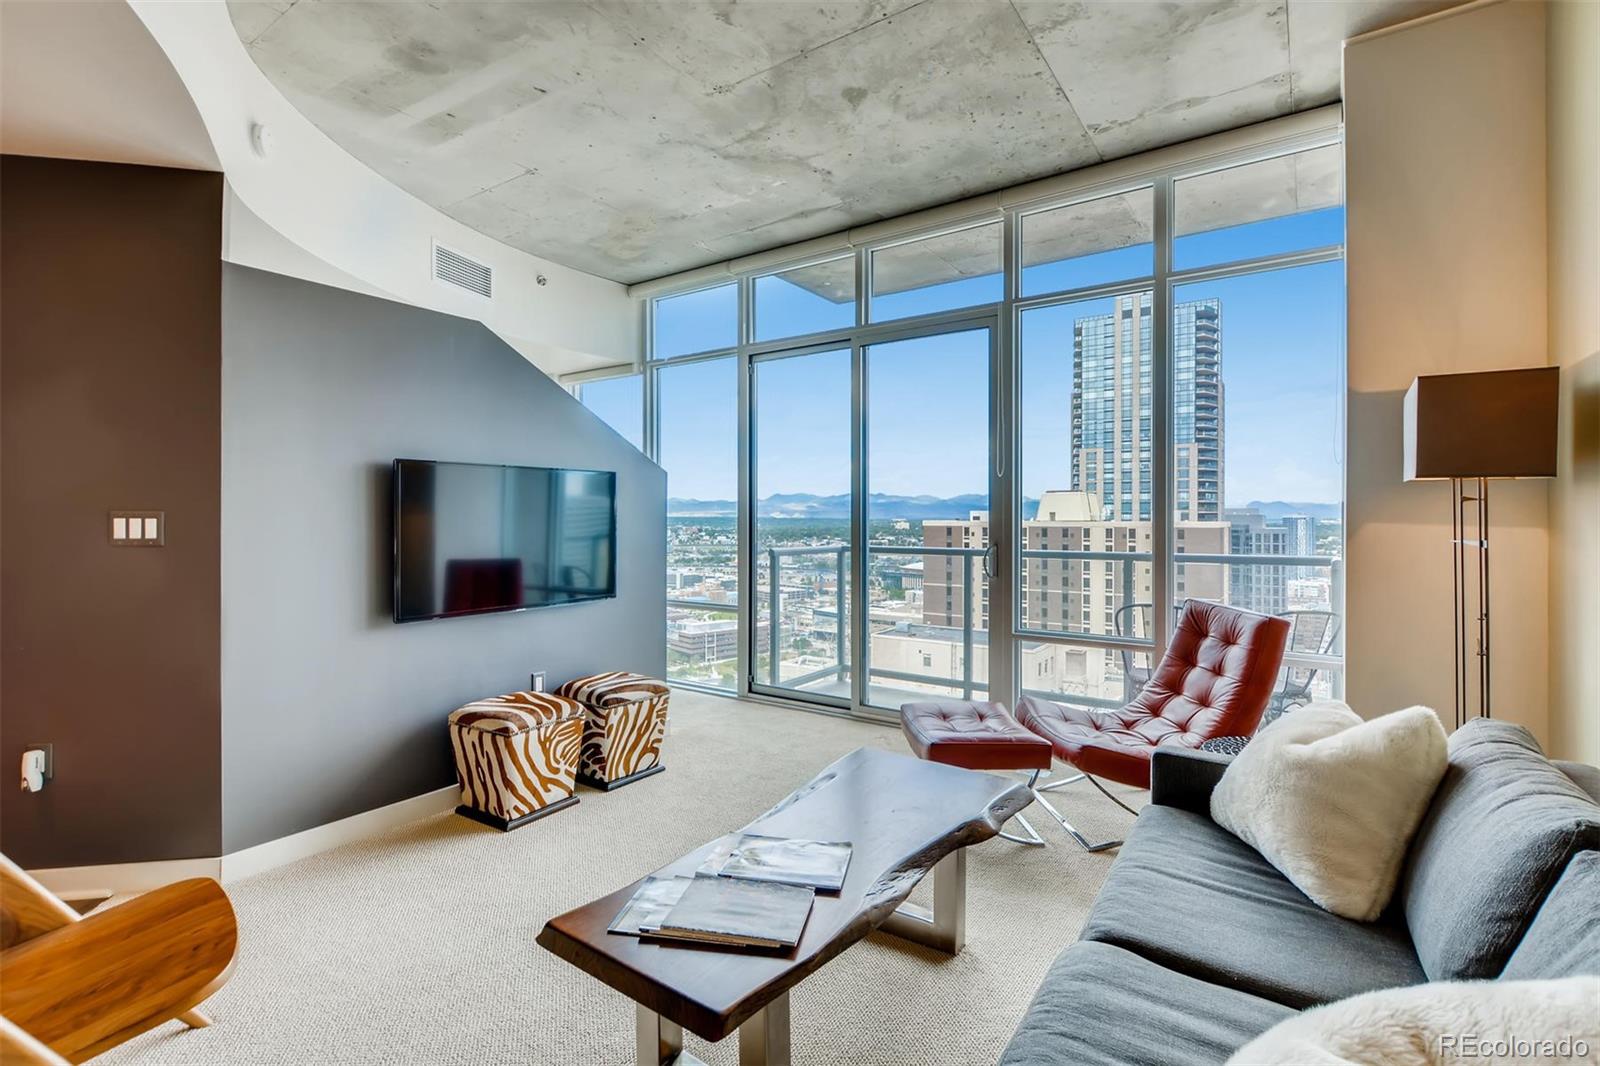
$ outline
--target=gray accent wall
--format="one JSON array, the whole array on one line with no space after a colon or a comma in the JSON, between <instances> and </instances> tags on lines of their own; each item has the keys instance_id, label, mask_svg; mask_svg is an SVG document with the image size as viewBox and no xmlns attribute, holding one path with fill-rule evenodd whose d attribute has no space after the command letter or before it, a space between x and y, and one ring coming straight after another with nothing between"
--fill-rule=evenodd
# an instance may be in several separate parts
<instances>
[{"instance_id":1,"label":"gray accent wall","mask_svg":"<svg viewBox=\"0 0 1600 1066\"><path fill-rule=\"evenodd\" d=\"M583 673L625 668L661 677L665 668L665 477L662 471L480 323L225 263L222 305L222 846L228 853L453 784L454 777L444 719L452 709L474 698L525 688L531 671L545 670L552 686ZM591 603L401 625L391 621L390 464L396 457L609 470L618 473L618 597Z\"/></svg>"}]
</instances>

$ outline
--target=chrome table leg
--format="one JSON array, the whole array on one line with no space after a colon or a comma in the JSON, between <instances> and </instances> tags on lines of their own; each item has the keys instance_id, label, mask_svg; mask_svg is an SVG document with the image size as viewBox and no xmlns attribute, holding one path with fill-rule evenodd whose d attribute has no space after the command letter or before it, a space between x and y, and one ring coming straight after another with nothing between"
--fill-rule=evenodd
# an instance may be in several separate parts
<instances>
[{"instance_id":1,"label":"chrome table leg","mask_svg":"<svg viewBox=\"0 0 1600 1066\"><path fill-rule=\"evenodd\" d=\"M743 1023L738 1030L739 1066L791 1066L789 994L786 992L767 1004L763 1009Z\"/></svg>"},{"instance_id":2,"label":"chrome table leg","mask_svg":"<svg viewBox=\"0 0 1600 1066\"><path fill-rule=\"evenodd\" d=\"M958 848L937 863L933 869L934 902L932 912L910 904L903 904L882 923L881 928L886 932L954 955L964 948L966 909L966 849Z\"/></svg>"},{"instance_id":3,"label":"chrome table leg","mask_svg":"<svg viewBox=\"0 0 1600 1066\"><path fill-rule=\"evenodd\" d=\"M637 1066L671 1066L697 1061L683 1053L683 1031L681 1027L642 1005L638 1005L636 1016L637 1050Z\"/></svg>"},{"instance_id":4,"label":"chrome table leg","mask_svg":"<svg viewBox=\"0 0 1600 1066\"><path fill-rule=\"evenodd\" d=\"M786 991L741 1025L737 1035L740 1066L791 1066L789 997ZM637 1066L704 1066L703 1060L683 1050L683 1031L681 1027L642 1005L638 1005L636 1015L637 1037Z\"/></svg>"}]
</instances>

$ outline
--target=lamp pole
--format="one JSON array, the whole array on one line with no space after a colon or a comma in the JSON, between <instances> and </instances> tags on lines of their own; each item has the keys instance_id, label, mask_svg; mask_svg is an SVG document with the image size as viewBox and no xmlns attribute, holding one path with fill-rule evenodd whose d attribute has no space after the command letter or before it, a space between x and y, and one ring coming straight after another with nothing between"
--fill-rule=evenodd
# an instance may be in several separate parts
<instances>
[{"instance_id":1,"label":"lamp pole","mask_svg":"<svg viewBox=\"0 0 1600 1066\"><path fill-rule=\"evenodd\" d=\"M1479 691L1478 712L1480 717L1491 717L1491 643L1487 478L1468 479L1452 478L1452 520L1454 616L1454 669L1455 721L1457 726L1463 725L1469 716L1469 677L1472 658L1476 658ZM1468 549L1475 555L1476 598L1469 602L1476 605L1476 651L1469 650L1469 640L1474 620L1470 615L1468 591ZM1475 536L1467 537L1469 520L1476 525ZM1472 516L1467 515L1469 503L1472 507Z\"/></svg>"}]
</instances>

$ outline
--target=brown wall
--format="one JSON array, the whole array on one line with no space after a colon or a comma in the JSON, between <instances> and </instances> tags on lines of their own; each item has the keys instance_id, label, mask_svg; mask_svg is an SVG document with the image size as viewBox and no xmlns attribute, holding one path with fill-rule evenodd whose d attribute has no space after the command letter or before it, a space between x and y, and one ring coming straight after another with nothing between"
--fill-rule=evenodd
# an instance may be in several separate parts
<instances>
[{"instance_id":1,"label":"brown wall","mask_svg":"<svg viewBox=\"0 0 1600 1066\"><path fill-rule=\"evenodd\" d=\"M0 849L27 868L218 856L221 842L220 670L221 242L222 176L216 173L6 156L0 159L0 772ZM165 548L111 548L107 513L115 508L166 511ZM54 743L56 775L41 794L22 794L14 783L21 751L31 742Z\"/></svg>"}]
</instances>

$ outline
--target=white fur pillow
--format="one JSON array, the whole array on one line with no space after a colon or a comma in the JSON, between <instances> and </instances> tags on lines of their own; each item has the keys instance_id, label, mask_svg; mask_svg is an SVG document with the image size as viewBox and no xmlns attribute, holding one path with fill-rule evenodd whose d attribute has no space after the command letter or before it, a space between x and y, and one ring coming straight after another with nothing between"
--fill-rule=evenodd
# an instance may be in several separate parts
<instances>
[{"instance_id":1,"label":"white fur pillow","mask_svg":"<svg viewBox=\"0 0 1600 1066\"><path fill-rule=\"evenodd\" d=\"M1417 706L1365 721L1344 704L1328 700L1289 711L1259 733L1231 763L1212 794L1210 809L1213 820L1250 844L1321 908L1344 917L1369 922L1380 914L1393 894L1407 847L1447 766L1445 731L1432 710Z\"/></svg>"},{"instance_id":2,"label":"white fur pillow","mask_svg":"<svg viewBox=\"0 0 1600 1066\"><path fill-rule=\"evenodd\" d=\"M1300 1013L1274 1026L1230 1057L1227 1066L1312 1066L1316 1064L1383 1064L1387 1066L1508 1066L1527 1063L1600 1064L1600 977L1583 976L1556 980L1436 982L1363 994Z\"/></svg>"}]
</instances>

